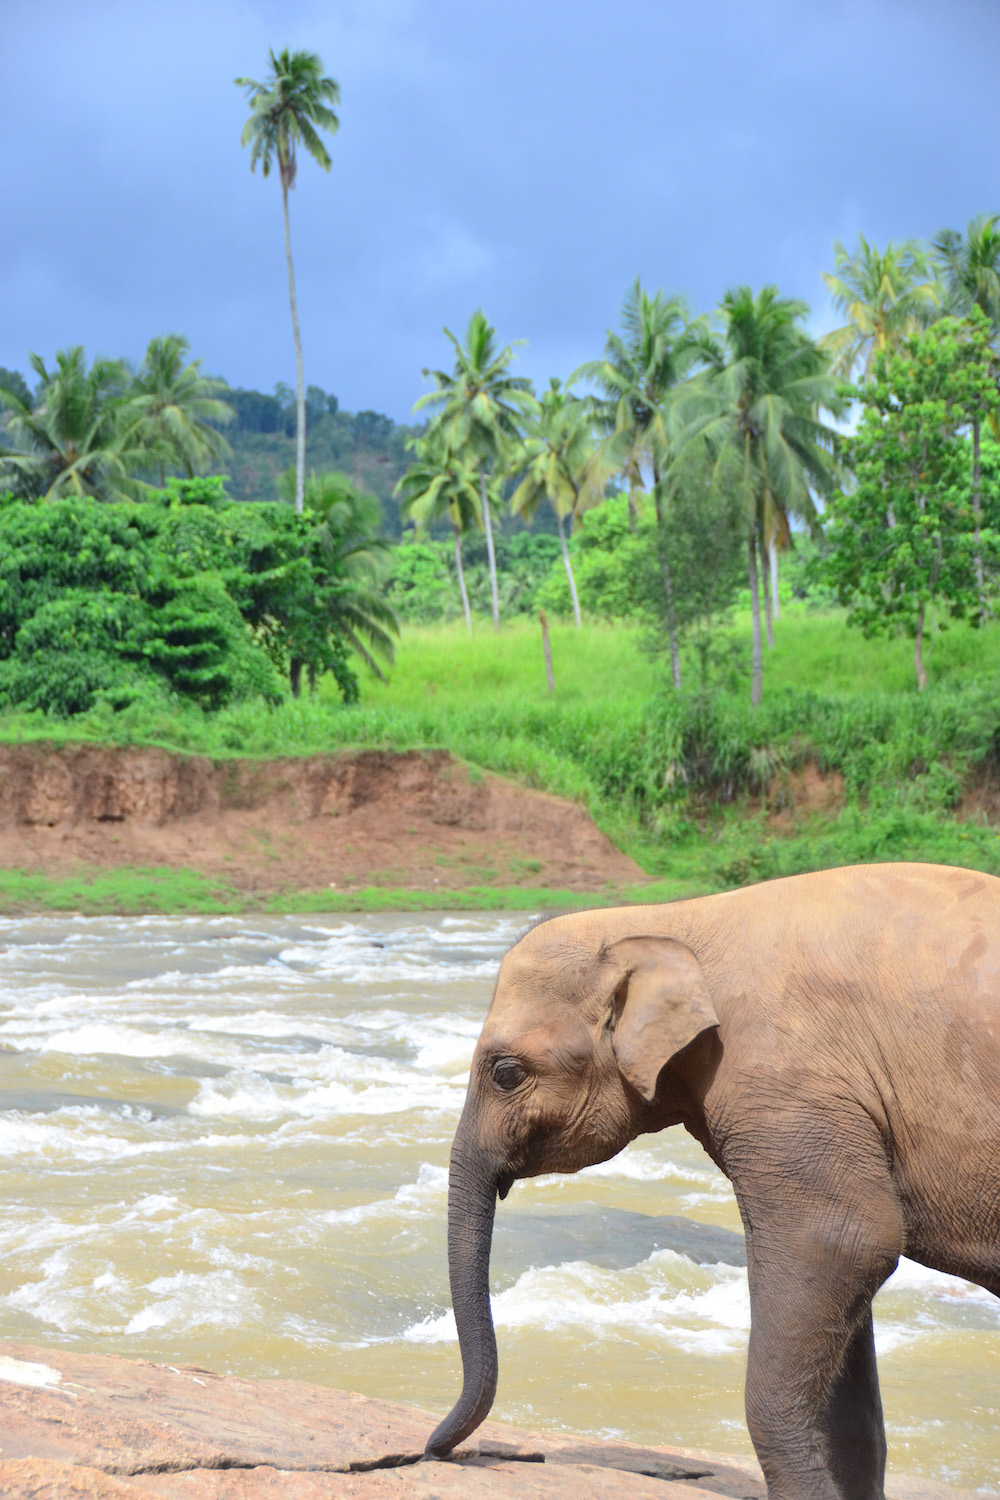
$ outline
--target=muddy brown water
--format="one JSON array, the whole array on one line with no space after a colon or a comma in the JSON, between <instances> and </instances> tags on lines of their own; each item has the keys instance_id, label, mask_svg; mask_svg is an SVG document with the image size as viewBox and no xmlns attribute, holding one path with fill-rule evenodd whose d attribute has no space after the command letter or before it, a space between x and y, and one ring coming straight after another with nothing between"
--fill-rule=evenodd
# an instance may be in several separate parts
<instances>
[{"instance_id":1,"label":"muddy brown water","mask_svg":"<svg viewBox=\"0 0 1000 1500\"><path fill-rule=\"evenodd\" d=\"M461 1383L445 1266L446 1163L469 1062L501 953L524 927L522 917L493 915L340 919L3 919L0 934L0 1336L54 1348L76 1347L168 1362L189 1361L248 1376L308 1379L447 1411ZM614 1161L575 1176L517 1184L498 1212L492 1271L502 1375L495 1415L530 1426L750 1453L741 1405L749 1311L742 1240L732 1190L692 1140L676 1130L641 1140ZM969 1485L997 1486L1000 1303L981 1290L905 1262L875 1303L891 1467Z\"/></svg>"}]
</instances>

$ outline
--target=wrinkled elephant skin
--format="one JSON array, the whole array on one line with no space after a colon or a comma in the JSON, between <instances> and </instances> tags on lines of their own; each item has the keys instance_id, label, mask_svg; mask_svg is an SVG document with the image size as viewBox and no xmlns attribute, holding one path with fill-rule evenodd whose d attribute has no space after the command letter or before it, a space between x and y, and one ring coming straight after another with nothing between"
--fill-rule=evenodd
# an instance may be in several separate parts
<instances>
[{"instance_id":1,"label":"wrinkled elephant skin","mask_svg":"<svg viewBox=\"0 0 1000 1500\"><path fill-rule=\"evenodd\" d=\"M453 1146L449 1203L449 1261L464 1373L461 1398L428 1442L428 1455L443 1457L484 1419L496 1392L497 1358L489 1301L488 1266L495 1203L518 1177L577 1170L612 1157L638 1135L682 1123L733 1183L746 1232L751 1312L745 1411L772 1500L882 1500L886 1453L870 1303L902 1254L1000 1293L1000 880L964 870L916 864L857 867L810 874L680 903L568 914L537 925L507 953L472 1065L468 1096Z\"/></svg>"}]
</instances>

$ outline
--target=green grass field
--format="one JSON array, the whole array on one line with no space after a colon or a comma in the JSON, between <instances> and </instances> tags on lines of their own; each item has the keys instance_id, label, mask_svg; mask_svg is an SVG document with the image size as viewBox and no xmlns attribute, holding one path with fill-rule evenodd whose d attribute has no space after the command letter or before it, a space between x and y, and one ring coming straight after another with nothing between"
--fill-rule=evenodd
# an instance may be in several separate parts
<instances>
[{"instance_id":1,"label":"green grass field","mask_svg":"<svg viewBox=\"0 0 1000 1500\"><path fill-rule=\"evenodd\" d=\"M927 859L1000 871L1000 838L983 820L961 814L968 784L1000 778L1000 625L981 632L960 624L930 634L928 691L917 694L908 640L867 641L836 612L818 614L793 605L777 624L775 650L765 652L764 703L754 711L749 707L749 620L739 617L728 631L737 651L727 677L702 696L690 659L684 693L677 695L666 681L666 663L640 650L641 631L624 625L551 623L555 692L547 692L539 626L524 619L505 624L498 636L482 621L469 636L462 625L406 628L387 684L366 675L360 705L344 707L327 681L314 696L273 706L254 701L211 714L100 710L72 722L15 713L0 717L0 740L156 745L218 759L309 754L364 747L444 747L470 764L576 800L656 880L658 899L854 860ZM74 893L65 882L43 887L0 885L0 903L11 909L28 904L104 910L232 910L232 891L137 871L120 873L120 887ZM808 761L843 782L842 796L825 812L803 808L775 818L775 792ZM427 904L547 906L576 899L563 894L491 887L475 892L434 894ZM398 890L309 896L308 909L419 907L424 899Z\"/></svg>"}]
</instances>

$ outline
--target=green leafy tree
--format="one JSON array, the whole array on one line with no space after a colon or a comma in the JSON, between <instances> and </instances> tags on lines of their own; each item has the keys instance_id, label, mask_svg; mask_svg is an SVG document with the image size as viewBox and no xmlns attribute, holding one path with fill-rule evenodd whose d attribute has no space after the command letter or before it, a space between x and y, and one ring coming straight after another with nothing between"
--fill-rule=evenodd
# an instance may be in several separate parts
<instances>
[{"instance_id":1,"label":"green leafy tree","mask_svg":"<svg viewBox=\"0 0 1000 1500\"><path fill-rule=\"evenodd\" d=\"M977 308L987 321L989 338L995 353L1000 329L1000 215L980 215L971 219L964 234L954 229L942 229L934 243L934 249L945 288L947 311L961 317L970 317ZM972 503L975 520L975 563L980 599L980 616L984 623L987 617L987 608L984 572L978 534L981 524L981 433L982 411L976 411L972 416L973 459L972 464ZM1000 436L994 409L993 422L995 436Z\"/></svg>"},{"instance_id":2,"label":"green leafy tree","mask_svg":"<svg viewBox=\"0 0 1000 1500\"><path fill-rule=\"evenodd\" d=\"M425 435L412 439L410 445L415 455L413 462L394 488L394 495L399 499L401 515L409 517L421 535L445 516L452 526L455 567L466 627L471 632L471 613L462 557L462 536L479 525L479 468L467 455L452 450L444 439L442 429L432 428Z\"/></svg>"},{"instance_id":3,"label":"green leafy tree","mask_svg":"<svg viewBox=\"0 0 1000 1500\"><path fill-rule=\"evenodd\" d=\"M355 652L380 681L386 680L378 659L390 664L394 661L394 636L398 634L398 620L386 596L386 585L391 563L391 547L380 534L381 508L377 498L354 485L347 476L334 472L311 474L305 491L306 515L312 525L310 537L314 569L322 590L323 609L331 634Z\"/></svg>"},{"instance_id":4,"label":"green leafy tree","mask_svg":"<svg viewBox=\"0 0 1000 1500\"><path fill-rule=\"evenodd\" d=\"M601 394L594 405L607 437L606 451L612 472L621 472L628 486L631 514L635 520L637 493L644 489L648 471L658 524L663 529L669 497L669 471L671 448L668 399L704 357L704 326L699 319L692 323L684 299L644 292L638 277L626 296L621 312L622 333L608 332L603 359L580 366L569 379L593 380ZM674 687L681 687L681 670L677 628L668 624L675 614L672 600L674 587L667 551L661 547L661 577L670 642L670 654Z\"/></svg>"},{"instance_id":5,"label":"green leafy tree","mask_svg":"<svg viewBox=\"0 0 1000 1500\"><path fill-rule=\"evenodd\" d=\"M333 134L339 127L339 119L332 107L339 103L339 87L334 78L323 76L321 59L313 52L284 50L279 54L269 51L269 73L263 82L242 76L234 81L246 90L252 111L242 131L242 144L251 146L251 171L259 161L265 179L277 159L282 192L286 258L297 370L295 509L303 510L305 483L305 387L289 223L288 193L295 185L297 173L297 149L300 143L323 169L328 171L332 161L318 131L325 130Z\"/></svg>"},{"instance_id":6,"label":"green leafy tree","mask_svg":"<svg viewBox=\"0 0 1000 1500\"><path fill-rule=\"evenodd\" d=\"M752 614L752 704L761 701L763 668L759 561L776 539L787 536L791 517L816 523L814 492L824 496L832 491L837 471L838 433L820 417L824 410L838 417L846 407L829 372L829 358L801 327L809 308L802 300L782 298L772 285L755 294L746 286L727 291L721 306L722 335L707 373L688 391L682 442L706 441L720 472L738 472L747 526L747 562Z\"/></svg>"},{"instance_id":7,"label":"green leafy tree","mask_svg":"<svg viewBox=\"0 0 1000 1500\"><path fill-rule=\"evenodd\" d=\"M524 473L511 499L511 511L530 521L544 499L549 502L555 514L562 558L567 577L575 622L578 628L582 622L576 583L567 543L565 525L568 517L573 524L584 512L602 499L613 461L605 448L596 445L595 422L591 403L570 394L554 377L528 422L528 438L521 453L511 465Z\"/></svg>"},{"instance_id":8,"label":"green leafy tree","mask_svg":"<svg viewBox=\"0 0 1000 1500\"><path fill-rule=\"evenodd\" d=\"M38 355L30 355L31 366L39 381L34 398L26 399L10 388L0 387L0 406L8 412L7 448L0 451L0 483L24 498L49 500L72 495L90 495L103 500L118 500L140 494L144 488L134 477L148 461L148 449L126 418L127 373L121 362L99 359L88 369L83 348L78 346L57 352L55 367L50 370Z\"/></svg>"},{"instance_id":9,"label":"green leafy tree","mask_svg":"<svg viewBox=\"0 0 1000 1500\"><path fill-rule=\"evenodd\" d=\"M535 408L529 380L509 374L515 348L511 345L498 350L495 331L479 309L470 318L464 343L445 327L444 332L455 350L455 363L451 372L423 370L436 381L436 389L419 398L413 410L430 407L435 410L434 424L445 447L467 459L476 469L479 483L481 513L489 564L493 626L499 631L499 595L489 495L490 477L500 475L511 453L519 447L525 422Z\"/></svg>"},{"instance_id":10,"label":"green leafy tree","mask_svg":"<svg viewBox=\"0 0 1000 1500\"><path fill-rule=\"evenodd\" d=\"M200 360L185 361L190 349L188 341L179 335L168 335L151 339L142 364L131 385L122 418L132 424L131 437L139 446L144 446L158 465L161 488L166 467L182 470L188 477L232 451L217 426L231 421L236 413L221 397L226 388L226 382L201 375Z\"/></svg>"},{"instance_id":11,"label":"green leafy tree","mask_svg":"<svg viewBox=\"0 0 1000 1500\"><path fill-rule=\"evenodd\" d=\"M834 373L848 380L853 379L860 366L862 380L869 380L875 358L897 346L901 340L914 334L936 315L939 297L929 253L916 241L890 242L883 252L860 235L857 248L850 255L840 241L834 242L835 272L822 274L835 306L848 318L846 324L826 335L822 343L832 358Z\"/></svg>"},{"instance_id":12,"label":"green leafy tree","mask_svg":"<svg viewBox=\"0 0 1000 1500\"><path fill-rule=\"evenodd\" d=\"M904 632L914 639L914 664L918 690L925 687L924 639L930 610L959 618L975 612L979 596L975 564L975 524L969 493L966 432L973 412L994 411L999 398L992 375L985 317L977 313L971 326L949 316L904 343L899 351L876 358L873 381L861 389L864 411L859 431L851 443L857 480L855 488L837 493L830 501L826 574L850 610L849 620L869 634ZM997 533L982 531L980 546L994 565L997 559Z\"/></svg>"}]
</instances>

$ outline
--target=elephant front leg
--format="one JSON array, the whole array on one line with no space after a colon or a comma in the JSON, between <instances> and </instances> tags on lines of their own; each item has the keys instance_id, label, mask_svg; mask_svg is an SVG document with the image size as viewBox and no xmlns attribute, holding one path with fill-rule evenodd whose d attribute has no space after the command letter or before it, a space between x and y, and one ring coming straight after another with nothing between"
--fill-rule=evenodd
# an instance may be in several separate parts
<instances>
[{"instance_id":1,"label":"elephant front leg","mask_svg":"<svg viewBox=\"0 0 1000 1500\"><path fill-rule=\"evenodd\" d=\"M777 1202L756 1197L740 1200L748 1230L751 1327L746 1393L747 1423L768 1484L768 1500L884 1500L885 1439L874 1351L871 1299L898 1261L901 1238L898 1210L887 1179L876 1192L872 1180L852 1182L850 1201L838 1202L834 1183L815 1194L793 1193Z\"/></svg>"}]
</instances>

